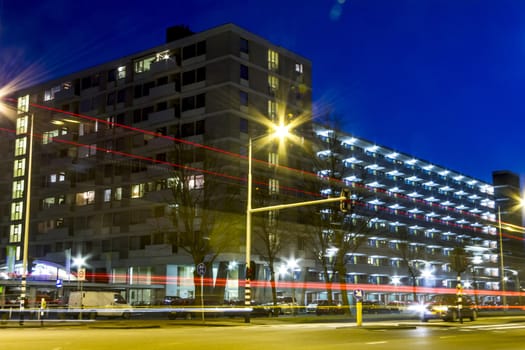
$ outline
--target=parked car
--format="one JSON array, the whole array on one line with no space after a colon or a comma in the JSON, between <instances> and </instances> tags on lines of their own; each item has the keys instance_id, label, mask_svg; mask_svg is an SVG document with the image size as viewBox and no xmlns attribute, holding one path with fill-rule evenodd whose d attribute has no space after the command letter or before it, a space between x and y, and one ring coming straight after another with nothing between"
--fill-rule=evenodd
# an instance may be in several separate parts
<instances>
[{"instance_id":1,"label":"parked car","mask_svg":"<svg viewBox=\"0 0 525 350\"><path fill-rule=\"evenodd\" d=\"M425 306L421 312L420 317L421 321L425 322L431 319L441 319L454 322L460 319L467 318L474 322L477 318L477 308L474 302L467 296L462 296L461 311L457 300L457 295L453 294L443 294L434 296Z\"/></svg>"},{"instance_id":2,"label":"parked car","mask_svg":"<svg viewBox=\"0 0 525 350\"><path fill-rule=\"evenodd\" d=\"M380 313L390 313L391 309L386 305L382 304L378 301L372 300L363 300L362 303L362 309L363 313L375 314Z\"/></svg>"},{"instance_id":3,"label":"parked car","mask_svg":"<svg viewBox=\"0 0 525 350\"><path fill-rule=\"evenodd\" d=\"M344 312L343 306L339 303L331 301L331 303L327 300L316 300L311 303L307 305L306 312L309 313L314 313L318 315L337 314L343 314Z\"/></svg>"}]
</instances>

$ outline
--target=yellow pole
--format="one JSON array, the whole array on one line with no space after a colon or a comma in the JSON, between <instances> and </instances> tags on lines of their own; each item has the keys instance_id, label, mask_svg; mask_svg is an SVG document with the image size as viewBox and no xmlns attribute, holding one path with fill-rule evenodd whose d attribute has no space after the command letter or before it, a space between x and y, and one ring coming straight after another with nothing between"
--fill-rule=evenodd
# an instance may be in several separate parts
<instances>
[{"instance_id":1,"label":"yellow pole","mask_svg":"<svg viewBox=\"0 0 525 350\"><path fill-rule=\"evenodd\" d=\"M358 300L356 304L356 318L357 326L360 327L362 326L362 318L363 320L362 313L362 301L360 300Z\"/></svg>"}]
</instances>

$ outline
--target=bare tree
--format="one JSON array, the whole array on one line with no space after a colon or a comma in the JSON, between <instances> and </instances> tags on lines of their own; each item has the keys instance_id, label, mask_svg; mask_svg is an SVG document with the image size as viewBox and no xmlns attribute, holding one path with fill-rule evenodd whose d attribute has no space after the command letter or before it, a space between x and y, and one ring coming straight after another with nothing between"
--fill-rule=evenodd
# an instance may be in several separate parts
<instances>
[{"instance_id":1,"label":"bare tree","mask_svg":"<svg viewBox=\"0 0 525 350\"><path fill-rule=\"evenodd\" d=\"M212 265L219 255L231 248L239 246L243 228L243 219L234 203L238 203L238 200L234 200L235 196L234 186L215 174L219 173L220 167L215 167L215 171L210 171L217 162L203 158L205 173L185 166L180 166L173 169L173 179L170 185L173 211L172 219L175 232L172 241L178 245L191 256L194 264L203 263L207 266L207 273L211 278ZM176 142L173 155L176 164L185 164L188 159L188 154L193 154L194 148ZM219 283L218 290L214 291L215 298L222 301L224 296L224 283ZM198 286L198 274L195 268L194 273L194 285ZM200 288L195 288L196 301L200 296Z\"/></svg>"}]
</instances>

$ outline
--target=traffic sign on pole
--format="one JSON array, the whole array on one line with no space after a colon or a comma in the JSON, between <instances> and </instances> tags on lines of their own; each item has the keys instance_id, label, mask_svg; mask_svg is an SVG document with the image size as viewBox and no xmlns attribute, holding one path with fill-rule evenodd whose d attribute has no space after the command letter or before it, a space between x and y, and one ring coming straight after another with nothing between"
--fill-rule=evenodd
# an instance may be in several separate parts
<instances>
[{"instance_id":1,"label":"traffic sign on pole","mask_svg":"<svg viewBox=\"0 0 525 350\"><path fill-rule=\"evenodd\" d=\"M204 276L206 272L206 267L204 263L199 263L197 266L197 272L200 276Z\"/></svg>"}]
</instances>

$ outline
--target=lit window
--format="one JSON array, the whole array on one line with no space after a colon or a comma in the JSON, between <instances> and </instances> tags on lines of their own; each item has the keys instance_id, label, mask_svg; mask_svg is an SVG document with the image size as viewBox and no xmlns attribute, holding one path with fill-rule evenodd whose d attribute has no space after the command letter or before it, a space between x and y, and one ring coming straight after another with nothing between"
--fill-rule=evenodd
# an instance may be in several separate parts
<instances>
[{"instance_id":1,"label":"lit window","mask_svg":"<svg viewBox=\"0 0 525 350\"><path fill-rule=\"evenodd\" d=\"M53 197L48 197L44 199L43 198L42 206L43 204L43 208L50 208L54 206L55 204L55 198Z\"/></svg>"},{"instance_id":2,"label":"lit window","mask_svg":"<svg viewBox=\"0 0 525 350\"><path fill-rule=\"evenodd\" d=\"M131 198L140 198L144 196L145 190L145 185L143 184L136 184L131 186Z\"/></svg>"},{"instance_id":3,"label":"lit window","mask_svg":"<svg viewBox=\"0 0 525 350\"><path fill-rule=\"evenodd\" d=\"M279 164L279 158L278 153L272 152L271 151L268 155L268 159L269 167L276 166Z\"/></svg>"},{"instance_id":4,"label":"lit window","mask_svg":"<svg viewBox=\"0 0 525 350\"><path fill-rule=\"evenodd\" d=\"M21 198L23 197L24 189L24 180L19 180L14 182L13 183L13 189L12 198L15 199Z\"/></svg>"},{"instance_id":5,"label":"lit window","mask_svg":"<svg viewBox=\"0 0 525 350\"><path fill-rule=\"evenodd\" d=\"M25 159L18 159L14 161L14 177L20 177L25 175Z\"/></svg>"},{"instance_id":6,"label":"lit window","mask_svg":"<svg viewBox=\"0 0 525 350\"><path fill-rule=\"evenodd\" d=\"M279 86L279 80L276 76L270 75L268 77L269 93L273 96L277 93Z\"/></svg>"},{"instance_id":7,"label":"lit window","mask_svg":"<svg viewBox=\"0 0 525 350\"><path fill-rule=\"evenodd\" d=\"M279 180L275 179L269 179L269 194L275 194L279 193Z\"/></svg>"},{"instance_id":8,"label":"lit window","mask_svg":"<svg viewBox=\"0 0 525 350\"><path fill-rule=\"evenodd\" d=\"M23 210L23 203L21 202L13 202L11 208L11 220L13 221L18 220L22 220Z\"/></svg>"},{"instance_id":9,"label":"lit window","mask_svg":"<svg viewBox=\"0 0 525 350\"><path fill-rule=\"evenodd\" d=\"M188 183L188 187L190 190L197 189L202 189L204 186L204 176L202 175L197 175L189 177L187 183Z\"/></svg>"},{"instance_id":10,"label":"lit window","mask_svg":"<svg viewBox=\"0 0 525 350\"><path fill-rule=\"evenodd\" d=\"M18 156L26 154L27 142L27 138L25 137L21 137L23 138L17 138L15 142L15 156Z\"/></svg>"},{"instance_id":11,"label":"lit window","mask_svg":"<svg viewBox=\"0 0 525 350\"><path fill-rule=\"evenodd\" d=\"M303 72L303 64L299 63L296 63L295 67L295 71L302 74Z\"/></svg>"},{"instance_id":12,"label":"lit window","mask_svg":"<svg viewBox=\"0 0 525 350\"><path fill-rule=\"evenodd\" d=\"M59 130L53 130L51 131L47 131L43 133L42 142L42 144L47 144L52 142L54 137L60 136L59 135Z\"/></svg>"},{"instance_id":13,"label":"lit window","mask_svg":"<svg viewBox=\"0 0 525 350\"><path fill-rule=\"evenodd\" d=\"M134 67L135 73L141 73L149 71L151 67L151 65L157 58L156 54L139 60L134 61Z\"/></svg>"},{"instance_id":14,"label":"lit window","mask_svg":"<svg viewBox=\"0 0 525 350\"><path fill-rule=\"evenodd\" d=\"M10 235L9 242L12 243L20 242L21 240L22 225L20 224L15 224L10 226Z\"/></svg>"},{"instance_id":15,"label":"lit window","mask_svg":"<svg viewBox=\"0 0 525 350\"><path fill-rule=\"evenodd\" d=\"M22 116L24 117L19 117L16 122L16 133L17 135L27 133L28 127L28 117L26 116Z\"/></svg>"},{"instance_id":16,"label":"lit window","mask_svg":"<svg viewBox=\"0 0 525 350\"><path fill-rule=\"evenodd\" d=\"M117 79L122 79L126 78L126 67L124 66L122 66L117 68Z\"/></svg>"},{"instance_id":17,"label":"lit window","mask_svg":"<svg viewBox=\"0 0 525 350\"><path fill-rule=\"evenodd\" d=\"M104 202L110 202L111 200L111 191L112 193L111 189L105 189L104 192Z\"/></svg>"},{"instance_id":18,"label":"lit window","mask_svg":"<svg viewBox=\"0 0 525 350\"><path fill-rule=\"evenodd\" d=\"M170 55L169 50L165 50L167 51L163 51L156 54L156 61L168 60L170 57Z\"/></svg>"},{"instance_id":19,"label":"lit window","mask_svg":"<svg viewBox=\"0 0 525 350\"><path fill-rule=\"evenodd\" d=\"M269 100L268 103L268 116L270 120L275 121L277 118L277 103L274 101Z\"/></svg>"},{"instance_id":20,"label":"lit window","mask_svg":"<svg viewBox=\"0 0 525 350\"><path fill-rule=\"evenodd\" d=\"M76 195L76 205L81 206L82 206L95 203L95 191L88 191L84 192L78 193Z\"/></svg>"},{"instance_id":21,"label":"lit window","mask_svg":"<svg viewBox=\"0 0 525 350\"><path fill-rule=\"evenodd\" d=\"M116 189L115 187L114 195L114 199L118 201L121 200L122 200L122 187L117 187Z\"/></svg>"},{"instance_id":22,"label":"lit window","mask_svg":"<svg viewBox=\"0 0 525 350\"><path fill-rule=\"evenodd\" d=\"M274 71L278 70L279 66L279 56L277 52L270 49L268 51L268 69L272 71Z\"/></svg>"}]
</instances>

